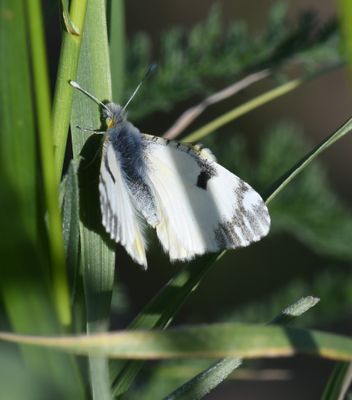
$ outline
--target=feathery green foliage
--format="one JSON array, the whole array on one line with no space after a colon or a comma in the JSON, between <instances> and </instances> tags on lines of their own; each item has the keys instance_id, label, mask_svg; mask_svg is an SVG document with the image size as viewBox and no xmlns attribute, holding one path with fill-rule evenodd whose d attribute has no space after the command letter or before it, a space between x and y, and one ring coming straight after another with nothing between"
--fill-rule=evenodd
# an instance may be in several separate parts
<instances>
[{"instance_id":1,"label":"feathery green foliage","mask_svg":"<svg viewBox=\"0 0 352 400\"><path fill-rule=\"evenodd\" d=\"M199 23L188 32L179 28L171 30L162 36L160 46L160 56L158 60L158 74L146 84L148 102L144 101L145 97L136 98L130 113L132 118L140 118L156 110L169 110L176 102L196 94L201 95L214 91L214 82L219 81L223 84L234 82L250 72L270 68L280 81L287 80L284 68L291 65L300 67L303 75L313 73L323 68L340 64L342 60L338 45L339 41L336 22L328 21L324 24L319 24L315 15L308 12L300 15L294 23L288 23L287 8L285 3L279 2L272 6L267 19L266 29L262 32L250 33L244 21L234 21L223 27L221 9L215 5L206 21ZM152 45L147 35L140 33L131 42L128 47L125 85L127 89L125 96L129 95L140 79L147 64L151 63Z\"/></svg>"}]
</instances>

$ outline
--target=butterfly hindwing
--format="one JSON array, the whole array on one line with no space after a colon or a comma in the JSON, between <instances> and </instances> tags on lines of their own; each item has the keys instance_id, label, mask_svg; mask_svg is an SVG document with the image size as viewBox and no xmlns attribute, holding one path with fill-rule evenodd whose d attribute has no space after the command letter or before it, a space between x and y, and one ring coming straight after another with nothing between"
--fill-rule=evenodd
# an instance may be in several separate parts
<instances>
[{"instance_id":1,"label":"butterfly hindwing","mask_svg":"<svg viewBox=\"0 0 352 400\"><path fill-rule=\"evenodd\" d=\"M145 250L145 240L143 234L143 227L138 214L134 206L133 199L129 190L123 174L119 157L119 153L114 150L110 140L106 140L104 144L100 172L100 181L99 185L100 195L100 201L102 216L102 223L112 239L121 243L132 258L138 263L146 268L147 264Z\"/></svg>"},{"instance_id":2,"label":"butterfly hindwing","mask_svg":"<svg viewBox=\"0 0 352 400\"><path fill-rule=\"evenodd\" d=\"M147 168L147 176L154 195L160 221L156 228L158 237L163 247L169 254L171 260L187 260L192 258L196 255L232 248L244 247L266 235L269 229L270 221L268 211L261 197L249 185L214 161L207 151L148 135L142 135L145 145L145 153Z\"/></svg>"}]
</instances>

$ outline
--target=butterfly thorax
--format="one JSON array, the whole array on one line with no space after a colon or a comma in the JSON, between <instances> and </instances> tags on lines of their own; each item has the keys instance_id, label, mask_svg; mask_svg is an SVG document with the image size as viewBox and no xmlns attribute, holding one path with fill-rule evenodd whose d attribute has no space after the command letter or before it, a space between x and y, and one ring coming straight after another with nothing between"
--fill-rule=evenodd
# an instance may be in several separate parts
<instances>
[{"instance_id":1,"label":"butterfly thorax","mask_svg":"<svg viewBox=\"0 0 352 400\"><path fill-rule=\"evenodd\" d=\"M154 196L148 182L148 167L145 155L146 148L139 130L127 120L124 119L107 130L108 139L114 150L116 157L121 169L122 175L125 180L128 192L131 194L131 199L137 211L143 215L150 225L156 226L159 221L158 213L156 209Z\"/></svg>"},{"instance_id":2,"label":"butterfly thorax","mask_svg":"<svg viewBox=\"0 0 352 400\"><path fill-rule=\"evenodd\" d=\"M143 158L142 140L141 138L140 131L127 120L127 113L120 105L111 102L106 104L107 110L103 109L103 116L105 117L107 126L107 134L112 144L115 151L119 153L119 158L122 165L124 174L127 178L132 179L136 176L141 176L145 170Z\"/></svg>"},{"instance_id":3,"label":"butterfly thorax","mask_svg":"<svg viewBox=\"0 0 352 400\"><path fill-rule=\"evenodd\" d=\"M107 134L114 149L119 155L120 163L121 161L122 170L126 178L132 180L138 177L144 178L146 168L143 154L144 148L140 131L128 121L126 119L122 119L115 125L107 129Z\"/></svg>"}]
</instances>

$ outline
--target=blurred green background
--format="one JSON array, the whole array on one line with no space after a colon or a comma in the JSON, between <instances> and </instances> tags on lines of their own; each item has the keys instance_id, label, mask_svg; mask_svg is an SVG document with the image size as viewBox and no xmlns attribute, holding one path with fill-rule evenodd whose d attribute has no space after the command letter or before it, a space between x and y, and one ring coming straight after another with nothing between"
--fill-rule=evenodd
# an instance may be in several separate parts
<instances>
[{"instance_id":1,"label":"blurred green background","mask_svg":"<svg viewBox=\"0 0 352 400\"><path fill-rule=\"evenodd\" d=\"M323 230L322 235L329 229L334 230L335 241L345 241L349 248L350 236L342 226L342 220L336 221L335 228L324 222L325 217L331 221L335 200L347 213L342 218L351 218L352 187L350 183L352 138L346 137L331 148L290 187L273 202L271 209L273 213L273 232L264 240L250 248L228 253L209 274L176 317L176 323L211 322L230 319L250 322L266 321L279 310L281 305L301 296L310 294L321 297L321 303L296 324L352 334L350 303L352 297L350 256L342 257L329 253L329 243L316 247L305 242L305 234L299 231L303 224L314 230L313 225L321 224L316 231ZM352 83L346 67L342 67L321 76L294 91L244 116L216 133L216 149L208 143L220 162L253 184L255 188L264 189L268 181L258 182L249 179L249 172L234 155L232 145L247 143L246 157L240 150L234 153L252 163L255 176L263 168L261 154L263 143L270 134L278 138L272 146L278 160L271 167L273 173L278 175L300 158L304 151L319 142L352 114ZM228 381L206 398L212 399L319 399L333 364L327 361L302 356L287 360L263 361L251 365L258 374ZM154 1L144 2L132 1L126 2L126 30L130 38L141 30L152 37L154 59L158 60L160 52L160 38L166 30L179 26L187 30L207 17L214 2L200 0L191 2L183 0L172 2ZM167 264L166 257L160 260L160 248L154 240L149 255L151 268L147 274L135 268L120 248L117 258L123 267L117 266L117 275L124 285L131 309L136 313L178 268ZM245 20L251 33L259 33L265 28L268 12L274 1L223 1L218 2L222 10L222 20L225 25L234 20ZM144 132L161 135L185 109L201 100L202 96L193 96L167 112L158 112L138 121L138 127ZM336 3L329 1L295 1L289 2L289 18L293 24L298 15L309 10L315 13L320 24L337 17ZM261 82L220 104L210 108L192 125L194 129L224 112L266 90L271 83ZM289 227L282 220L283 232L279 228L280 208L291 208L292 218L301 212L301 226ZM335 198L318 212L325 189ZM311 187L319 181L318 177L322 179L322 192ZM259 373L263 369L269 369L268 380ZM141 101L149 95L143 91L140 95ZM120 327L121 319L114 322ZM292 229L294 234L286 231Z\"/></svg>"},{"instance_id":2,"label":"blurred green background","mask_svg":"<svg viewBox=\"0 0 352 400\"><path fill-rule=\"evenodd\" d=\"M162 136L183 111L203 100L206 96L255 71L270 67L272 74L234 96L207 109L183 134L180 139L226 112L275 87L296 77L309 76L313 77L295 90L244 115L201 140L203 144L211 148L220 163L247 181L264 196L272 183L352 115L352 83L339 30L339 6L329 1L289 1L285 10L284 3L269 1L236 1L224 0L215 2L206 0L148 1L129 0L124 3L126 40L124 52L116 48L116 54L125 54L125 60L112 60L113 100L123 103L139 81L149 63L158 62L159 70L145 84L129 107L129 118L142 132ZM280 312L282 308L303 296L311 295L321 298L319 305L298 320L295 325L351 335L352 265L351 161L352 137L346 136L316 160L269 205L273 223L269 236L248 248L228 252L211 270L177 315L174 325L231 321L266 323ZM300 356L287 359L252 361L206 398L213 399L311 399L320 398L334 364L322 359ZM111 329L124 329L138 312L180 268L181 264L170 265L154 235L150 233L149 269L146 273L134 265L121 246L117 246L117 257L112 305ZM156 363L149 363L128 398L156 399L161 397L205 367L206 363ZM6 185L4 173L2 194L0 187L2 215L12 213L16 218L4 218L1 232L3 259L7 263L19 247L24 251L14 263L23 266L24 259L35 265L31 247L35 245L20 235L8 248L6 241L12 231L17 232L17 205L11 202L10 185ZM46 46L48 54L50 85L54 93L59 64L62 23L57 2L43 2ZM6 383L10 368L23 384L24 392L32 379L18 360L17 353L0 365ZM19 269L20 293L31 298L32 283L37 284L36 275ZM44 377L39 376L38 388L32 385L33 398L42 398L35 391L49 387L43 398L60 398ZM11 317L5 314L11 294L2 303L2 330L9 329ZM125 77L123 82L114 82L114 67L121 61ZM64 172L68 171L72 151L70 141L66 153ZM37 216L41 241L45 235L42 216ZM234 50L223 37L238 38ZM45 245L39 265L49 259ZM9 164L9 156L4 148L2 162ZM41 200L43 188L39 185L35 190ZM56 333L55 322L45 332ZM200 47L200 58L194 44L198 39ZM111 39L110 50L113 59L114 43ZM234 23L233 36L226 35ZM50 305L43 312L51 316ZM112 0L106 3L109 11L113 4ZM34 327L43 333L34 320Z\"/></svg>"}]
</instances>

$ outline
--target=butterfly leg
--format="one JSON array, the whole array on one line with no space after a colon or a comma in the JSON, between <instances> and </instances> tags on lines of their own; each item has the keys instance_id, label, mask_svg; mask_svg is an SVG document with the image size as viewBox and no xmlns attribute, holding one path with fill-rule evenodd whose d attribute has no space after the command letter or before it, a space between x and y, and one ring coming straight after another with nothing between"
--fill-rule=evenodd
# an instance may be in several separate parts
<instances>
[{"instance_id":1,"label":"butterfly leg","mask_svg":"<svg viewBox=\"0 0 352 400\"><path fill-rule=\"evenodd\" d=\"M83 128L77 125L76 124L76 128L82 131L95 133L96 134L104 134L107 132L105 131L101 131L93 129L87 128Z\"/></svg>"}]
</instances>

